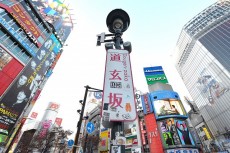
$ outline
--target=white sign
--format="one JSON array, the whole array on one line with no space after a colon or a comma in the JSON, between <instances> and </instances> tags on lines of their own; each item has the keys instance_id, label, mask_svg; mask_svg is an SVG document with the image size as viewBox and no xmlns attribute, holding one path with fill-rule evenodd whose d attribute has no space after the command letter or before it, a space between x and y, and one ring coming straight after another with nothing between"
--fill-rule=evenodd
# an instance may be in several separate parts
<instances>
[{"instance_id":1,"label":"white sign","mask_svg":"<svg viewBox=\"0 0 230 153\"><path fill-rule=\"evenodd\" d=\"M111 153L121 153L121 147L119 146L112 146L112 148Z\"/></svg>"},{"instance_id":2,"label":"white sign","mask_svg":"<svg viewBox=\"0 0 230 153\"><path fill-rule=\"evenodd\" d=\"M102 112L103 120L108 121L134 121L136 118L136 106L134 96L135 98L133 83L131 68L130 59L129 54L127 50L120 50L110 49L107 51L106 62L105 71L103 101L103 108Z\"/></svg>"},{"instance_id":3,"label":"white sign","mask_svg":"<svg viewBox=\"0 0 230 153\"><path fill-rule=\"evenodd\" d=\"M198 149L186 148L182 148L180 149L173 149L167 150L167 153L199 153Z\"/></svg>"}]
</instances>

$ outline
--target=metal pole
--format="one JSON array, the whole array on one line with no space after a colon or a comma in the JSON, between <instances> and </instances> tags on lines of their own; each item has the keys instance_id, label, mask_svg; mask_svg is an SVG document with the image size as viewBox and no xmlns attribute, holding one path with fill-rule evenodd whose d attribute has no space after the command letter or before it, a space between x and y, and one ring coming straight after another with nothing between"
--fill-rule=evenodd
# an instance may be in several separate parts
<instances>
[{"instance_id":1,"label":"metal pole","mask_svg":"<svg viewBox=\"0 0 230 153\"><path fill-rule=\"evenodd\" d=\"M81 111L79 120L77 126L78 130L77 128L77 132L75 136L75 139L73 147L73 153L76 153L76 149L78 142L80 132L81 128L82 120L84 113L85 105L87 97L88 91L89 87L90 88L88 85L84 87L87 89L85 89L85 93L82 105L82 110Z\"/></svg>"},{"instance_id":2,"label":"metal pole","mask_svg":"<svg viewBox=\"0 0 230 153\"><path fill-rule=\"evenodd\" d=\"M120 136L124 136L124 122L114 122L113 127L110 129L112 130L111 135L111 139L114 140L116 139L115 133L118 132L122 135ZM121 39L122 34L121 30L116 30L114 41L115 43L114 45L116 49L121 49L121 47L122 37ZM120 145L121 151L121 153L125 153L125 145ZM112 149L113 148L109 149L112 150Z\"/></svg>"}]
</instances>

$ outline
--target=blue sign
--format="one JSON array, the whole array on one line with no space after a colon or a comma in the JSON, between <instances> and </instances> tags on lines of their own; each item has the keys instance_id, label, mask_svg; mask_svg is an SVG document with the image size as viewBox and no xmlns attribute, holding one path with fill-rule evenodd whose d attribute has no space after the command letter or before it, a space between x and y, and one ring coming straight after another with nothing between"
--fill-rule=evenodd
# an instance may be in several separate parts
<instances>
[{"instance_id":1,"label":"blue sign","mask_svg":"<svg viewBox=\"0 0 230 153\"><path fill-rule=\"evenodd\" d=\"M69 147L72 147L74 143L75 142L71 139L70 139L67 144L68 144Z\"/></svg>"},{"instance_id":2,"label":"blue sign","mask_svg":"<svg viewBox=\"0 0 230 153\"><path fill-rule=\"evenodd\" d=\"M87 132L90 134L94 131L95 127L93 123L92 122L88 122L86 128Z\"/></svg>"},{"instance_id":3,"label":"blue sign","mask_svg":"<svg viewBox=\"0 0 230 153\"><path fill-rule=\"evenodd\" d=\"M102 99L102 92L94 92L94 97L97 99Z\"/></svg>"}]
</instances>

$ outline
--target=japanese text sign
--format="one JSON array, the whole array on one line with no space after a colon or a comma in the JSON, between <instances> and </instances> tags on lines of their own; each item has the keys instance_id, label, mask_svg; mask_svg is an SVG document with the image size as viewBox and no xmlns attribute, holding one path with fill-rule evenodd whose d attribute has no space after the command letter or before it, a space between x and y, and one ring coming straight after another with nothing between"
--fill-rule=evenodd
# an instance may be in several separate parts
<instances>
[{"instance_id":1,"label":"japanese text sign","mask_svg":"<svg viewBox=\"0 0 230 153\"><path fill-rule=\"evenodd\" d=\"M126 50L117 50L111 49L107 51L107 53L105 71L104 85L103 102L103 108L102 112L103 120L108 121L132 121L136 119L136 106L134 97L134 90L132 76L130 60L128 51Z\"/></svg>"}]
</instances>

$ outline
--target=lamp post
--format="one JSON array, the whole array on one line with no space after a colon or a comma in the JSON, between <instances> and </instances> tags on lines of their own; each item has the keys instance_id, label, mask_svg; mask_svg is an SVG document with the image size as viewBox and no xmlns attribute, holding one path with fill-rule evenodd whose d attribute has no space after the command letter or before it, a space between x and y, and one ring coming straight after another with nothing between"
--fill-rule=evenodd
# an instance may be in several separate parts
<instances>
[{"instance_id":1,"label":"lamp post","mask_svg":"<svg viewBox=\"0 0 230 153\"><path fill-rule=\"evenodd\" d=\"M107 17L106 22L109 32L113 33L112 34L108 34L102 33L98 35L97 36L97 46L100 46L102 42L107 44L105 44L105 48L107 52L109 49L113 49L113 45L115 48L116 49L122 49L121 46L122 45L123 45L123 49L128 51L130 54L132 49L131 47L131 43L129 42L123 42L122 37L123 32L125 32L128 28L130 23L130 19L129 16L124 10L120 9L115 9L110 12ZM109 123L104 123L109 127L112 129L111 138L112 141L116 139L116 135L118 132L120 136L124 136L124 121L112 122L109 121ZM125 145L121 144L123 145L115 145L120 147L120 152L124 153L125 151ZM109 36L112 36L112 39L107 39L105 38ZM112 43L107 43L105 42L114 42ZM102 108L103 110L103 105ZM111 149L112 151L112 146Z\"/></svg>"},{"instance_id":2,"label":"lamp post","mask_svg":"<svg viewBox=\"0 0 230 153\"><path fill-rule=\"evenodd\" d=\"M77 110L77 111L80 115L79 120L77 124L77 134L76 132L73 148L73 153L76 153L76 150L79 138L81 128L83 116L84 115L84 111L87 97L88 91L95 92L102 92L102 90L90 87L91 86L86 85L85 88L85 92L83 102L82 100L78 101L82 104L82 108L81 110Z\"/></svg>"}]
</instances>

